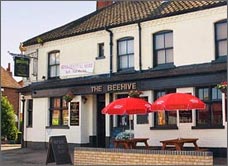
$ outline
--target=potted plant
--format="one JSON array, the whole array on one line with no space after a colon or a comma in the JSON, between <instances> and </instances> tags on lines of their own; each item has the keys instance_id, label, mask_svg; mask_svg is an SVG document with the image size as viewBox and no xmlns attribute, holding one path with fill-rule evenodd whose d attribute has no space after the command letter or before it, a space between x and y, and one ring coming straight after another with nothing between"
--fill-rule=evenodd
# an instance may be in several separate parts
<instances>
[{"instance_id":1,"label":"potted plant","mask_svg":"<svg viewBox=\"0 0 228 166\"><path fill-rule=\"evenodd\" d=\"M37 37L36 39L37 43L41 44L42 46L44 43L44 42L42 38L41 37Z\"/></svg>"},{"instance_id":2,"label":"potted plant","mask_svg":"<svg viewBox=\"0 0 228 166\"><path fill-rule=\"evenodd\" d=\"M134 138L134 134L133 133L124 131L125 132L120 132L115 138L115 140L128 140L132 138Z\"/></svg>"},{"instance_id":3,"label":"potted plant","mask_svg":"<svg viewBox=\"0 0 228 166\"><path fill-rule=\"evenodd\" d=\"M132 90L128 93L129 97L138 98L139 98L142 93L143 95L143 92L138 90Z\"/></svg>"},{"instance_id":4,"label":"potted plant","mask_svg":"<svg viewBox=\"0 0 228 166\"><path fill-rule=\"evenodd\" d=\"M67 103L72 101L73 97L74 99L74 93L73 95L72 91L68 91L70 92L66 92L68 93L64 95L63 98Z\"/></svg>"},{"instance_id":5,"label":"potted plant","mask_svg":"<svg viewBox=\"0 0 228 166\"><path fill-rule=\"evenodd\" d=\"M226 94L227 92L227 83L228 82L224 81L222 82L218 84L217 84L216 88L218 88L221 92Z\"/></svg>"}]
</instances>

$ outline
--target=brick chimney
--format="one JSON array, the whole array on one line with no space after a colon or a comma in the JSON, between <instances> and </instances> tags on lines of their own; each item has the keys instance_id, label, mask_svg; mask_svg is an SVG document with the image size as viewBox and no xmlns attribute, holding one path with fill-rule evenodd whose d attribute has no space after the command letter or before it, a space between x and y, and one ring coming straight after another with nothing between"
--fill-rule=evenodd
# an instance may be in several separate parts
<instances>
[{"instance_id":1,"label":"brick chimney","mask_svg":"<svg viewBox=\"0 0 228 166\"><path fill-rule=\"evenodd\" d=\"M96 9L98 10L107 6L111 5L113 2L114 1L108 0L97 0L97 4Z\"/></svg>"},{"instance_id":2,"label":"brick chimney","mask_svg":"<svg viewBox=\"0 0 228 166\"><path fill-rule=\"evenodd\" d=\"M10 63L8 63L8 66L6 70L7 70L7 71L10 75L11 77L12 75L11 68L10 67Z\"/></svg>"}]
</instances>

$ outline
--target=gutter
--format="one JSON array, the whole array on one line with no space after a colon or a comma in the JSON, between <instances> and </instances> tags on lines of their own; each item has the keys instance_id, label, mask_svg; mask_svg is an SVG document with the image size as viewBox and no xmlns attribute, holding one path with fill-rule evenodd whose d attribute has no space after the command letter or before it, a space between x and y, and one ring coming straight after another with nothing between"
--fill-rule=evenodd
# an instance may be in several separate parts
<instances>
[{"instance_id":1,"label":"gutter","mask_svg":"<svg viewBox=\"0 0 228 166\"><path fill-rule=\"evenodd\" d=\"M141 30L142 32L141 27L141 25L139 21L138 24L139 32L138 30L139 34L139 70L141 73L142 69L142 42L141 37L142 39Z\"/></svg>"},{"instance_id":2,"label":"gutter","mask_svg":"<svg viewBox=\"0 0 228 166\"><path fill-rule=\"evenodd\" d=\"M111 77L113 70L112 72L113 68L113 65L112 67L113 61L113 32L110 30L106 28L105 29L108 33L109 31L110 37L110 43L109 41L110 49L110 70L109 77Z\"/></svg>"}]
</instances>

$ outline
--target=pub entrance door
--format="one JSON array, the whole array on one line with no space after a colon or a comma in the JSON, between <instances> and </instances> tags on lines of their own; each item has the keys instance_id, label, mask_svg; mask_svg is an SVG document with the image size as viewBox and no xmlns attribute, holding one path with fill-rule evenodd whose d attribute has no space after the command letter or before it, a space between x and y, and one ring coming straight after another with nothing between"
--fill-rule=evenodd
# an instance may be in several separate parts
<instances>
[{"instance_id":1,"label":"pub entrance door","mask_svg":"<svg viewBox=\"0 0 228 166\"><path fill-rule=\"evenodd\" d=\"M101 113L101 111L105 106L105 94L97 94L97 122L97 139L96 144L97 142L97 147L105 147L105 115Z\"/></svg>"}]
</instances>

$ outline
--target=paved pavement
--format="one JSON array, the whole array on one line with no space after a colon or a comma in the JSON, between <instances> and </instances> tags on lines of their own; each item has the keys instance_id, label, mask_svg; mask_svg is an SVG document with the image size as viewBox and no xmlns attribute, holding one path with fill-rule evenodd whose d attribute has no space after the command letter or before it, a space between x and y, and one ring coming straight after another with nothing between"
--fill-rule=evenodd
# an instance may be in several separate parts
<instances>
[{"instance_id":1,"label":"paved pavement","mask_svg":"<svg viewBox=\"0 0 228 166\"><path fill-rule=\"evenodd\" d=\"M19 144L13 145L7 144L3 144L1 148L0 166L45 166L46 164L47 151L43 150L34 150L27 148L20 148L20 146ZM226 166L227 164L227 159L225 158L214 158L214 166ZM48 163L47 166L56 166L56 163ZM69 164L65 164L63 165L57 165L60 166L73 166ZM73 163L73 152L70 152L72 161Z\"/></svg>"},{"instance_id":2,"label":"paved pavement","mask_svg":"<svg viewBox=\"0 0 228 166\"><path fill-rule=\"evenodd\" d=\"M45 150L35 150L27 148L21 148L21 147L18 143L17 145L3 144L1 147L1 155L0 166L45 166L46 164L47 151ZM48 163L47 166L54 166L57 164L55 163ZM63 165L58 165L61 166L73 166L69 164L61 164ZM71 159L73 159L73 151L71 154Z\"/></svg>"}]
</instances>

